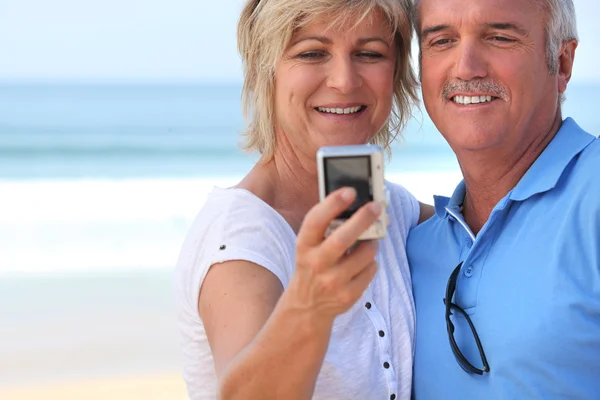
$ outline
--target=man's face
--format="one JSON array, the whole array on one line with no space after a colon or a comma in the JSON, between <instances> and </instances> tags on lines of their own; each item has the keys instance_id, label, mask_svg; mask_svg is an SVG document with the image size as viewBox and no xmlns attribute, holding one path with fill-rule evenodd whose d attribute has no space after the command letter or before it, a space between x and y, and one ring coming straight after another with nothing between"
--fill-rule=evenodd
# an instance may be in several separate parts
<instances>
[{"instance_id":1,"label":"man's face","mask_svg":"<svg viewBox=\"0 0 600 400\"><path fill-rule=\"evenodd\" d=\"M521 150L540 136L548 133L557 114L559 93L565 90L564 74L549 75L546 57L546 37L544 24L545 12L531 0L421 0L419 27L422 53L421 70L423 98L426 109L438 129L456 152L462 150L503 149L508 152Z\"/></svg>"}]
</instances>

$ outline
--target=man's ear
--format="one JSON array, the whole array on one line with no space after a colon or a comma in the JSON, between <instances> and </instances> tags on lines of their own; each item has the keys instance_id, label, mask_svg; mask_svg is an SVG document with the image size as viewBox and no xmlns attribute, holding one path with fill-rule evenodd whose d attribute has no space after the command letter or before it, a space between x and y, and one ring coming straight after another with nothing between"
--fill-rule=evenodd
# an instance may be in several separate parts
<instances>
[{"instance_id":1,"label":"man's ear","mask_svg":"<svg viewBox=\"0 0 600 400\"><path fill-rule=\"evenodd\" d=\"M578 44L577 40L570 40L564 42L561 48L558 61L558 87L559 93L563 93L567 90L567 85L571 78L574 63L575 53Z\"/></svg>"}]
</instances>

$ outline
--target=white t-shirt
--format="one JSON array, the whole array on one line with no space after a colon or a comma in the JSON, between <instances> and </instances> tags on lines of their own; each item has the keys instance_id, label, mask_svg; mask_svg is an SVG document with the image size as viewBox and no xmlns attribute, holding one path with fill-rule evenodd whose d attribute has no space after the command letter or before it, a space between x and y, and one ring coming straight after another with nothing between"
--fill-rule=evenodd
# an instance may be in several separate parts
<instances>
[{"instance_id":1,"label":"white t-shirt","mask_svg":"<svg viewBox=\"0 0 600 400\"><path fill-rule=\"evenodd\" d=\"M356 399L365 400L410 399L411 389L415 326L415 312L405 248L408 231L418 222L419 206L415 198L401 186L387 183L390 198L388 235L380 241L377 274L358 302L335 320L329 346L317 382L313 399L340 400ZM198 308L199 290L211 265L231 260L247 260L262 266L278 277L285 289L288 285L295 269L295 249L296 235L281 215L255 195L243 189L223 189L215 188L194 222L182 249L176 269L176 287L179 325L184 366L184 377L191 400L213 400L217 398L217 383L212 356Z\"/></svg>"}]
</instances>

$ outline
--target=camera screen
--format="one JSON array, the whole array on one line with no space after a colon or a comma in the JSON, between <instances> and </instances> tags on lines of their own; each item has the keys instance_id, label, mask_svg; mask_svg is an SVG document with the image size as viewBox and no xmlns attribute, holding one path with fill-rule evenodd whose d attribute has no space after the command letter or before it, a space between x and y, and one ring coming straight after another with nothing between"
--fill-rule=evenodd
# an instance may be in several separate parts
<instances>
[{"instance_id":1,"label":"camera screen","mask_svg":"<svg viewBox=\"0 0 600 400\"><path fill-rule=\"evenodd\" d=\"M357 193L357 197L353 203L348 209L338 216L337 218L346 219L352 216L360 207L373 199L371 181L370 156L354 156L352 157L329 157L325 159L324 164L326 195L342 187L354 187Z\"/></svg>"}]
</instances>

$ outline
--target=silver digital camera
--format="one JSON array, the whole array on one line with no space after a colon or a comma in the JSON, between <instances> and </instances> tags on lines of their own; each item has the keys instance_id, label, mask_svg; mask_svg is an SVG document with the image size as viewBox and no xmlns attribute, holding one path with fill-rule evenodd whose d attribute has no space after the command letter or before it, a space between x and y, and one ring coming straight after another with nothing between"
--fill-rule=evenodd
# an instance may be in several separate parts
<instances>
[{"instance_id":1,"label":"silver digital camera","mask_svg":"<svg viewBox=\"0 0 600 400\"><path fill-rule=\"evenodd\" d=\"M353 187L358 195L352 205L338 216L330 225L327 234L342 224L349 218L361 207L365 204L372 201L381 203L384 208L379 219L374 223L360 236L359 240L381 239L386 236L388 222L387 207L389 201L384 179L384 159L381 147L374 145L349 145L345 146L332 146L320 148L317 153L317 162L320 197L321 201L330 193L342 187Z\"/></svg>"}]
</instances>

